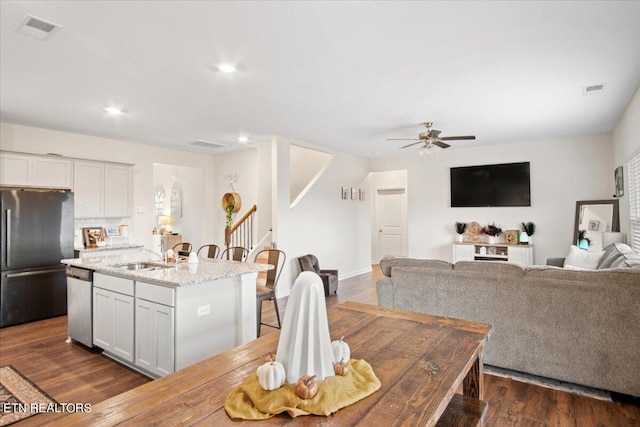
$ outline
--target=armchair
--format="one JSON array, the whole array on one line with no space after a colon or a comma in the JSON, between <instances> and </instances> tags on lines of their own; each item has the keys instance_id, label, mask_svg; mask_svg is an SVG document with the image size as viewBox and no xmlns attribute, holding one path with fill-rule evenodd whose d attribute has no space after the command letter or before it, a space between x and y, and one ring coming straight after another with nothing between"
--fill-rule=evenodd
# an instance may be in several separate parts
<instances>
[{"instance_id":1,"label":"armchair","mask_svg":"<svg viewBox=\"0 0 640 427\"><path fill-rule=\"evenodd\" d=\"M309 254L298 258L298 262L300 266L301 271L310 271L314 272L320 276L323 282L325 292L325 296L331 296L337 292L338 282L338 270L334 270L320 269L319 263L317 257L311 254Z\"/></svg>"}]
</instances>

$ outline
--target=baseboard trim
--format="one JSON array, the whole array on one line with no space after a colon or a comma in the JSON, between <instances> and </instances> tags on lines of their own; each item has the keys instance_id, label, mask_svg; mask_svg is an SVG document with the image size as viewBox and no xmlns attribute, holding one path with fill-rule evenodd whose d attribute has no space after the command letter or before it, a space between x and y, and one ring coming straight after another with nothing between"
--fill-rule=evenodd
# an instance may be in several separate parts
<instances>
[{"instance_id":1,"label":"baseboard trim","mask_svg":"<svg viewBox=\"0 0 640 427\"><path fill-rule=\"evenodd\" d=\"M340 274L339 278L339 281L363 274L368 273L370 273L372 270L371 266L367 268L363 269L352 272L345 275Z\"/></svg>"}]
</instances>

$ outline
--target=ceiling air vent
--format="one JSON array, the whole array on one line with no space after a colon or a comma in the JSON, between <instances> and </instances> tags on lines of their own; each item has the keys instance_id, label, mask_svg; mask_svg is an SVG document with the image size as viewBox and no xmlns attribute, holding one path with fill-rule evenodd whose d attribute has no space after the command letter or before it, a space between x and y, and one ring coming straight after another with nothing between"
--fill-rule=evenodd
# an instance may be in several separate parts
<instances>
[{"instance_id":1,"label":"ceiling air vent","mask_svg":"<svg viewBox=\"0 0 640 427\"><path fill-rule=\"evenodd\" d=\"M30 15L26 15L22 22L17 26L16 31L22 34L44 40L48 38L61 28L61 26L52 22Z\"/></svg>"},{"instance_id":2,"label":"ceiling air vent","mask_svg":"<svg viewBox=\"0 0 640 427\"><path fill-rule=\"evenodd\" d=\"M587 96L590 95L594 95L602 93L604 90L605 84L596 84L598 85L585 86L583 89L583 95Z\"/></svg>"},{"instance_id":3,"label":"ceiling air vent","mask_svg":"<svg viewBox=\"0 0 640 427\"><path fill-rule=\"evenodd\" d=\"M188 143L187 145L206 148L211 149L216 149L225 147L227 146L222 144L201 140L196 140L196 141Z\"/></svg>"}]
</instances>

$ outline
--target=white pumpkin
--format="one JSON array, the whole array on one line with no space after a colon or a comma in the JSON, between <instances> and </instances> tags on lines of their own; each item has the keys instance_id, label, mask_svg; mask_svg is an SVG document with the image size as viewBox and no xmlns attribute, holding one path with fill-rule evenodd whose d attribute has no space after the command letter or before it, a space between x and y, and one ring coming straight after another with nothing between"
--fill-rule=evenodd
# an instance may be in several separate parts
<instances>
[{"instance_id":1,"label":"white pumpkin","mask_svg":"<svg viewBox=\"0 0 640 427\"><path fill-rule=\"evenodd\" d=\"M275 361L270 361L257 368L257 374L260 386L265 390L270 391L280 388L285 382L286 376L284 367L282 363Z\"/></svg>"},{"instance_id":2,"label":"white pumpkin","mask_svg":"<svg viewBox=\"0 0 640 427\"><path fill-rule=\"evenodd\" d=\"M339 340L334 341L333 340L331 344L334 358L334 363L340 362L346 364L350 359L350 349L349 345L343 341L344 336Z\"/></svg>"}]
</instances>

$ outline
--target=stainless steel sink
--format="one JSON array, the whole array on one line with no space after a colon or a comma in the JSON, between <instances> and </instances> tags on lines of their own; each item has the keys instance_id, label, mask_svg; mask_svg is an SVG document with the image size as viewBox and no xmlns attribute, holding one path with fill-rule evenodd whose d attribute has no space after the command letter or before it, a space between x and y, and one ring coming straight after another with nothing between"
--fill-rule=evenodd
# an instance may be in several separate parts
<instances>
[{"instance_id":1,"label":"stainless steel sink","mask_svg":"<svg viewBox=\"0 0 640 427\"><path fill-rule=\"evenodd\" d=\"M142 270L147 271L158 270L171 267L170 265L166 265L148 262L137 262L135 263L131 263L117 266L120 268L131 270Z\"/></svg>"}]
</instances>

